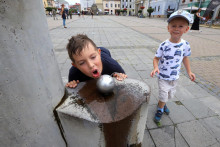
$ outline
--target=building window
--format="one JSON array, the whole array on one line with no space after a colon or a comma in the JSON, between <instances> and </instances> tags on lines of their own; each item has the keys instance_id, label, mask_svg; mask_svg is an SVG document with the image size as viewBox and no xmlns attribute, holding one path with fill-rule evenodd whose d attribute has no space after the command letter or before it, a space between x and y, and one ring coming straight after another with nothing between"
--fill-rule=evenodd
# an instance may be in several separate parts
<instances>
[{"instance_id":1,"label":"building window","mask_svg":"<svg viewBox=\"0 0 220 147\"><path fill-rule=\"evenodd\" d=\"M120 8L120 4L118 4L119 9Z\"/></svg>"},{"instance_id":2,"label":"building window","mask_svg":"<svg viewBox=\"0 0 220 147\"><path fill-rule=\"evenodd\" d=\"M130 7L131 9L131 4Z\"/></svg>"},{"instance_id":3,"label":"building window","mask_svg":"<svg viewBox=\"0 0 220 147\"><path fill-rule=\"evenodd\" d=\"M160 6L158 6L158 13L160 10Z\"/></svg>"},{"instance_id":4,"label":"building window","mask_svg":"<svg viewBox=\"0 0 220 147\"><path fill-rule=\"evenodd\" d=\"M124 8L124 5L122 5L122 8Z\"/></svg>"},{"instance_id":5,"label":"building window","mask_svg":"<svg viewBox=\"0 0 220 147\"><path fill-rule=\"evenodd\" d=\"M108 7L108 4L106 2L106 7Z\"/></svg>"},{"instance_id":6,"label":"building window","mask_svg":"<svg viewBox=\"0 0 220 147\"><path fill-rule=\"evenodd\" d=\"M154 11L156 11L156 7L155 5Z\"/></svg>"},{"instance_id":7,"label":"building window","mask_svg":"<svg viewBox=\"0 0 220 147\"><path fill-rule=\"evenodd\" d=\"M115 7L117 7L117 4L115 4Z\"/></svg>"},{"instance_id":8,"label":"building window","mask_svg":"<svg viewBox=\"0 0 220 147\"><path fill-rule=\"evenodd\" d=\"M113 6L111 3L111 8Z\"/></svg>"}]
</instances>

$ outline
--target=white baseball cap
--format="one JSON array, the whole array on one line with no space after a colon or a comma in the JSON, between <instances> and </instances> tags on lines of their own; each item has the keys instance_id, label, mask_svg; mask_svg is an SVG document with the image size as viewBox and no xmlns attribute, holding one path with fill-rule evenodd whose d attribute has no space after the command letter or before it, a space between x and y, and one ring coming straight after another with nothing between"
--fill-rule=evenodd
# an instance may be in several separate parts
<instances>
[{"instance_id":1,"label":"white baseball cap","mask_svg":"<svg viewBox=\"0 0 220 147\"><path fill-rule=\"evenodd\" d=\"M192 23L193 19L190 13L186 11L182 10L177 10L179 11L176 11L170 15L169 19L167 21L168 23L175 18L180 17L181 17L187 20L188 23Z\"/></svg>"}]
</instances>

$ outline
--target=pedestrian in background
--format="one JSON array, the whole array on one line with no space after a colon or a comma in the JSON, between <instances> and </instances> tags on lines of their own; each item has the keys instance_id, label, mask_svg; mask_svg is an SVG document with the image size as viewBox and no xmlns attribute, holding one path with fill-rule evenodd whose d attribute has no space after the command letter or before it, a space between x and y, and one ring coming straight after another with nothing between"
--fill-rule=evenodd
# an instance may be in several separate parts
<instances>
[{"instance_id":1,"label":"pedestrian in background","mask_svg":"<svg viewBox=\"0 0 220 147\"><path fill-rule=\"evenodd\" d=\"M62 6L61 9L61 16L63 20L63 24L64 28L67 28L65 23L66 21L66 14L64 8L64 4L60 5Z\"/></svg>"},{"instance_id":2,"label":"pedestrian in background","mask_svg":"<svg viewBox=\"0 0 220 147\"><path fill-rule=\"evenodd\" d=\"M84 17L84 11L82 9L81 14L82 12L82 17Z\"/></svg>"},{"instance_id":3,"label":"pedestrian in background","mask_svg":"<svg viewBox=\"0 0 220 147\"><path fill-rule=\"evenodd\" d=\"M191 51L189 43L181 38L184 33L186 33L189 29L189 24L192 20L191 14L185 11L179 10L170 15L169 19L168 20L168 31L170 34L170 38L165 41L161 43L157 51L153 60L153 64L154 68L152 72L151 73L151 77L153 77L157 72L158 79L159 95L159 99L156 112L155 115L154 120L157 125L160 125L161 118L164 112L165 112L168 116L170 112L166 104L167 101L173 97L175 93L181 67L181 65L182 61L190 78L193 82L195 80L195 76L191 71L190 65L188 57L189 56L191 55Z\"/></svg>"},{"instance_id":4,"label":"pedestrian in background","mask_svg":"<svg viewBox=\"0 0 220 147\"><path fill-rule=\"evenodd\" d=\"M94 12L91 10L92 20L93 18Z\"/></svg>"},{"instance_id":5,"label":"pedestrian in background","mask_svg":"<svg viewBox=\"0 0 220 147\"><path fill-rule=\"evenodd\" d=\"M195 15L195 18L190 30L199 30L200 18L202 19L206 19L205 18L200 16L201 8L199 8Z\"/></svg>"},{"instance_id":6,"label":"pedestrian in background","mask_svg":"<svg viewBox=\"0 0 220 147\"><path fill-rule=\"evenodd\" d=\"M49 14L52 18L52 14L50 10Z\"/></svg>"},{"instance_id":7,"label":"pedestrian in background","mask_svg":"<svg viewBox=\"0 0 220 147\"><path fill-rule=\"evenodd\" d=\"M54 9L52 9L52 14L55 21L55 19L58 20L58 18L56 16L56 10Z\"/></svg>"}]
</instances>

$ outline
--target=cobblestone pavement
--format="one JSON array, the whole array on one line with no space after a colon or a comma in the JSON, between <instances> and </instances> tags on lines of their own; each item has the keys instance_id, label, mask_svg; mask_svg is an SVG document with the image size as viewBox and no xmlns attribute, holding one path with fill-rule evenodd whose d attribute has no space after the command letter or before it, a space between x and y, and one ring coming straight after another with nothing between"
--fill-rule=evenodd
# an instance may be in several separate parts
<instances>
[{"instance_id":1,"label":"cobblestone pavement","mask_svg":"<svg viewBox=\"0 0 220 147\"><path fill-rule=\"evenodd\" d=\"M192 50L191 62L192 70L198 78L196 82L191 82L188 77L182 72L180 76L179 83L175 97L170 101L167 104L171 112L169 116L164 115L162 119L162 127L158 128L153 121L153 117L156 109L158 98L158 92L157 79L149 76L153 67L152 62L155 52L160 42L170 37L166 28L167 24L165 19L153 19L132 17L120 16L94 16L93 20L90 16L79 17L74 15L72 20L67 20L67 29L62 28L62 20L54 20L48 16L48 22L51 39L53 43L56 56L64 83L67 82L68 71L71 66L71 62L68 57L67 52L65 48L69 38L73 35L80 33L86 34L99 46L103 46L110 49L112 55L122 66L128 75L128 77L144 81L151 87L151 96L148 108L148 115L144 140L142 144L143 147L163 146L164 147L209 147L220 147L220 105L218 88L220 79L220 72L218 63L220 55L220 30L205 28L201 28L202 32L190 32L184 35L184 39L190 42Z\"/></svg>"}]
</instances>

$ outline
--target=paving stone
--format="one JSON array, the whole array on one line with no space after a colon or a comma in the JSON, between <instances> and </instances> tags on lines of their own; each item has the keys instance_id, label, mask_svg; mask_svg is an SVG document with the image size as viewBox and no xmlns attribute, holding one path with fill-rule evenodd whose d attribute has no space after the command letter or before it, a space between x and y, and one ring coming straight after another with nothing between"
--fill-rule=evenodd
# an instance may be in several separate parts
<instances>
[{"instance_id":1,"label":"paving stone","mask_svg":"<svg viewBox=\"0 0 220 147\"><path fill-rule=\"evenodd\" d=\"M138 73L134 74L136 73L128 73L127 75L128 77L133 79L142 80L142 79Z\"/></svg>"},{"instance_id":2,"label":"paving stone","mask_svg":"<svg viewBox=\"0 0 220 147\"><path fill-rule=\"evenodd\" d=\"M155 145L150 135L148 130L145 130L144 138L142 143L142 147L155 147Z\"/></svg>"},{"instance_id":3,"label":"paving stone","mask_svg":"<svg viewBox=\"0 0 220 147\"><path fill-rule=\"evenodd\" d=\"M186 88L188 86L179 85L176 87L176 91L175 96L176 96L178 100L183 100L196 98L191 92L191 91Z\"/></svg>"},{"instance_id":4,"label":"paving stone","mask_svg":"<svg viewBox=\"0 0 220 147\"><path fill-rule=\"evenodd\" d=\"M220 147L220 143L216 142L215 144L209 146L212 147Z\"/></svg>"},{"instance_id":5,"label":"paving stone","mask_svg":"<svg viewBox=\"0 0 220 147\"><path fill-rule=\"evenodd\" d=\"M175 131L174 126L166 126L166 127L155 129L149 130L150 133L156 145L156 146L161 147L175 147L175 142L174 135L175 137L174 129Z\"/></svg>"},{"instance_id":6,"label":"paving stone","mask_svg":"<svg viewBox=\"0 0 220 147\"><path fill-rule=\"evenodd\" d=\"M117 62L119 62L119 64L122 66L122 65L125 65L128 64L129 66L132 66L130 65L130 61L126 59L123 59L121 58L116 60ZM123 64L121 65L121 64Z\"/></svg>"},{"instance_id":7,"label":"paving stone","mask_svg":"<svg viewBox=\"0 0 220 147\"><path fill-rule=\"evenodd\" d=\"M137 71L137 72L143 80L149 78L150 78L148 72L146 71Z\"/></svg>"},{"instance_id":8,"label":"paving stone","mask_svg":"<svg viewBox=\"0 0 220 147\"><path fill-rule=\"evenodd\" d=\"M178 81L178 85L186 86L189 85L193 85L197 83L191 81L189 78L184 75L183 75L181 76L180 77Z\"/></svg>"},{"instance_id":9,"label":"paving stone","mask_svg":"<svg viewBox=\"0 0 220 147\"><path fill-rule=\"evenodd\" d=\"M153 57L151 57L151 58L146 55L147 54L140 54L142 55L137 55L140 60L144 63L147 64L151 64L149 65L153 66Z\"/></svg>"},{"instance_id":10,"label":"paving stone","mask_svg":"<svg viewBox=\"0 0 220 147\"><path fill-rule=\"evenodd\" d=\"M148 105L157 105L158 104L158 100L152 93L152 91L150 95L150 100Z\"/></svg>"},{"instance_id":11,"label":"paving stone","mask_svg":"<svg viewBox=\"0 0 220 147\"><path fill-rule=\"evenodd\" d=\"M183 105L179 104L178 104L175 102L171 102L167 103L168 108L170 109L170 113L169 116L174 123L175 124L176 124L188 121L195 120L195 118Z\"/></svg>"},{"instance_id":12,"label":"paving stone","mask_svg":"<svg viewBox=\"0 0 220 147\"><path fill-rule=\"evenodd\" d=\"M146 78L148 79L144 79L145 83L147 83L151 88L152 89L158 89L158 82L157 78L148 78L150 79Z\"/></svg>"},{"instance_id":13,"label":"paving stone","mask_svg":"<svg viewBox=\"0 0 220 147\"><path fill-rule=\"evenodd\" d=\"M204 97L199 99L202 103L203 101L203 104L210 108L210 109L219 115L220 115L220 103L218 99L216 97L212 96L207 96L209 97Z\"/></svg>"},{"instance_id":14,"label":"paving stone","mask_svg":"<svg viewBox=\"0 0 220 147\"><path fill-rule=\"evenodd\" d=\"M60 54L62 55L58 55L56 59L58 63L65 63L68 57L66 54Z\"/></svg>"},{"instance_id":15,"label":"paving stone","mask_svg":"<svg viewBox=\"0 0 220 147\"><path fill-rule=\"evenodd\" d=\"M198 120L193 120L195 121L186 122L179 124L177 124L177 127L180 132L185 139L189 145L191 147L205 147L213 145L217 143L217 140L200 124Z\"/></svg>"},{"instance_id":16,"label":"paving stone","mask_svg":"<svg viewBox=\"0 0 220 147\"><path fill-rule=\"evenodd\" d=\"M175 128L175 147L189 147L189 146L185 140L180 133L179 131L175 126L174 130Z\"/></svg>"},{"instance_id":17,"label":"paving stone","mask_svg":"<svg viewBox=\"0 0 220 147\"><path fill-rule=\"evenodd\" d=\"M188 99L190 100L185 100L181 101L186 108L194 115L197 119L200 118L208 117L218 115L211 110L211 109L206 106L200 101L197 99Z\"/></svg>"},{"instance_id":18,"label":"paving stone","mask_svg":"<svg viewBox=\"0 0 220 147\"><path fill-rule=\"evenodd\" d=\"M199 120L200 123L205 127L208 132L218 140L219 143L220 141L220 117L218 116L213 116L215 117L210 117L202 119Z\"/></svg>"},{"instance_id":19,"label":"paving stone","mask_svg":"<svg viewBox=\"0 0 220 147\"><path fill-rule=\"evenodd\" d=\"M141 62L142 63L136 64L132 64L132 65L137 71L141 71L146 70L147 66L146 64ZM146 74L147 74L147 73L146 72ZM149 74L149 73L148 72L148 74Z\"/></svg>"},{"instance_id":20,"label":"paving stone","mask_svg":"<svg viewBox=\"0 0 220 147\"><path fill-rule=\"evenodd\" d=\"M206 91L200 87L196 85L190 85L185 88L190 91L192 94L193 95L197 98L208 96L210 96L210 94Z\"/></svg>"},{"instance_id":21,"label":"paving stone","mask_svg":"<svg viewBox=\"0 0 220 147\"><path fill-rule=\"evenodd\" d=\"M153 89L152 87L151 91L154 96L158 99L158 94L159 96L158 92L158 89Z\"/></svg>"}]
</instances>

